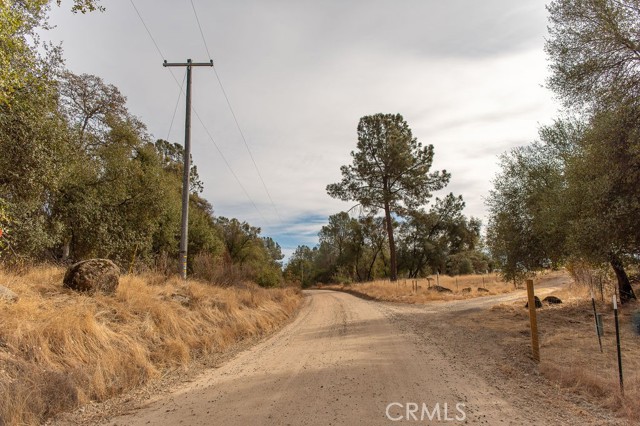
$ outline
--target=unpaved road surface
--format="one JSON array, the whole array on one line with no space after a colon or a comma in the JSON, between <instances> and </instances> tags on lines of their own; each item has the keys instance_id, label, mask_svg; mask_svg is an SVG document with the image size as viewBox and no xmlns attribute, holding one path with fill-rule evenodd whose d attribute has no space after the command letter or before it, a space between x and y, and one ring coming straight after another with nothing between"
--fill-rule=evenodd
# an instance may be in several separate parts
<instances>
[{"instance_id":1,"label":"unpaved road surface","mask_svg":"<svg viewBox=\"0 0 640 426\"><path fill-rule=\"evenodd\" d=\"M475 365L483 358L451 352L429 328L429 324L463 312L443 313L459 306L475 309L510 295L444 304L421 306L382 303L363 300L345 293L319 290L306 292L305 304L297 318L272 337L245 351L218 368L207 371L195 380L148 401L141 407L107 422L113 425L338 425L443 424L525 425L594 424L612 424L613 420L595 409L559 397L552 389L532 391L520 381L505 383L493 379ZM405 410L414 408L413 403L419 408L414 417ZM464 345L465 334L461 331L457 338Z\"/></svg>"}]
</instances>

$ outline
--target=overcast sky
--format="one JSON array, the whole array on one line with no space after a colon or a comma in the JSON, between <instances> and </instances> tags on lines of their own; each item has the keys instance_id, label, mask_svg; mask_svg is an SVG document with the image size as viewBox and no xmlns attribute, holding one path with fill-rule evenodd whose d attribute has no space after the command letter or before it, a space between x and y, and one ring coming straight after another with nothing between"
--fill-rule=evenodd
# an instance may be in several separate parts
<instances>
[{"instance_id":1,"label":"overcast sky","mask_svg":"<svg viewBox=\"0 0 640 426\"><path fill-rule=\"evenodd\" d=\"M543 49L547 23L545 0L503 0L269 1L265 0L215 1L193 0L210 54L274 204L265 191L211 68L193 68L193 106L206 128L193 116L192 153L205 186L204 195L213 205L216 215L240 218L258 227L281 244L288 255L299 244L315 245L318 232L329 216L354 205L329 198L325 190L326 185L340 180L340 166L350 162L349 152L356 148L356 125L361 116L377 113L401 113L420 142L435 146L434 169L446 169L453 174L446 192L462 195L467 203L466 214L486 219L485 200L496 172L498 154L536 139L539 125L549 123L558 109L550 92L543 87L549 69ZM161 62L203 61L210 60L189 0L133 0L162 53L156 49L130 1L102 1L106 12L73 16L68 0L52 10L51 23L57 26L42 37L63 44L67 67L73 72L94 74L115 85L128 99L128 110L143 120L154 137L184 143L184 95L178 100L180 89L171 73L182 83L184 68L165 69ZM226 165L212 138L233 171ZM172 128L171 121L177 104L177 112Z\"/></svg>"}]
</instances>

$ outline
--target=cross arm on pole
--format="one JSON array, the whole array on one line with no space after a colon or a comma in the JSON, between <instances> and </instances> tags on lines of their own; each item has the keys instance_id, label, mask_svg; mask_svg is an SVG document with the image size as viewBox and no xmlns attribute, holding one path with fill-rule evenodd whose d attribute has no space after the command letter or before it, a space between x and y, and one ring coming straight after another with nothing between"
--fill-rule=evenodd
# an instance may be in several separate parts
<instances>
[{"instance_id":1,"label":"cross arm on pole","mask_svg":"<svg viewBox=\"0 0 640 426\"><path fill-rule=\"evenodd\" d=\"M164 60L163 65L165 67L187 66L208 66L212 67L213 65L213 59L208 62L193 62L189 59L186 63L170 63L166 61L168 60Z\"/></svg>"}]
</instances>

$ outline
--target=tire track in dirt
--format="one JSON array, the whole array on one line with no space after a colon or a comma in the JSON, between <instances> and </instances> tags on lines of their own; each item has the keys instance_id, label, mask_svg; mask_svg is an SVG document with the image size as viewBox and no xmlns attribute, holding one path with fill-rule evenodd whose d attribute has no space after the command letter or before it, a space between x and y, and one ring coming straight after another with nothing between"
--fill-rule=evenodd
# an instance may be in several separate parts
<instances>
[{"instance_id":1,"label":"tire track in dirt","mask_svg":"<svg viewBox=\"0 0 640 426\"><path fill-rule=\"evenodd\" d=\"M219 368L206 372L195 381L179 387L169 394L159 396L133 412L110 420L109 425L180 424L189 425L317 425L339 425L438 424L430 421L391 421L385 412L390 403L399 403L390 409L389 415L406 420L406 403L425 404L429 410L448 405L450 421L444 421L441 411L442 424L527 425L536 424L591 424L589 413L571 423L563 422L559 413L546 407L546 402L532 392L518 396L531 399L531 409L513 403L512 394L517 388L493 383L477 373L463 358L453 356L429 332L429 322L440 318L439 309L453 309L444 305L429 314L430 307L371 302L340 292L319 290L306 292L305 305L297 318L274 336L242 353ZM458 403L464 404L465 421L457 421L455 408Z\"/></svg>"}]
</instances>

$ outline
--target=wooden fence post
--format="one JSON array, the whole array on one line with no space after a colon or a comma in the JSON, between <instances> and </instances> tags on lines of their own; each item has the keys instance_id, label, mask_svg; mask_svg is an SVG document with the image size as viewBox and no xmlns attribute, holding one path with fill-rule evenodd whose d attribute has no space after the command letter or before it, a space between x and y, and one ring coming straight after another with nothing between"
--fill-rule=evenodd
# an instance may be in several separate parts
<instances>
[{"instance_id":1,"label":"wooden fence post","mask_svg":"<svg viewBox=\"0 0 640 426\"><path fill-rule=\"evenodd\" d=\"M534 283L532 279L528 279L526 283L527 285L528 302L530 321L531 334L532 346L532 351L534 360L540 361L539 345L537 324L536 311L535 297L534 292Z\"/></svg>"}]
</instances>

